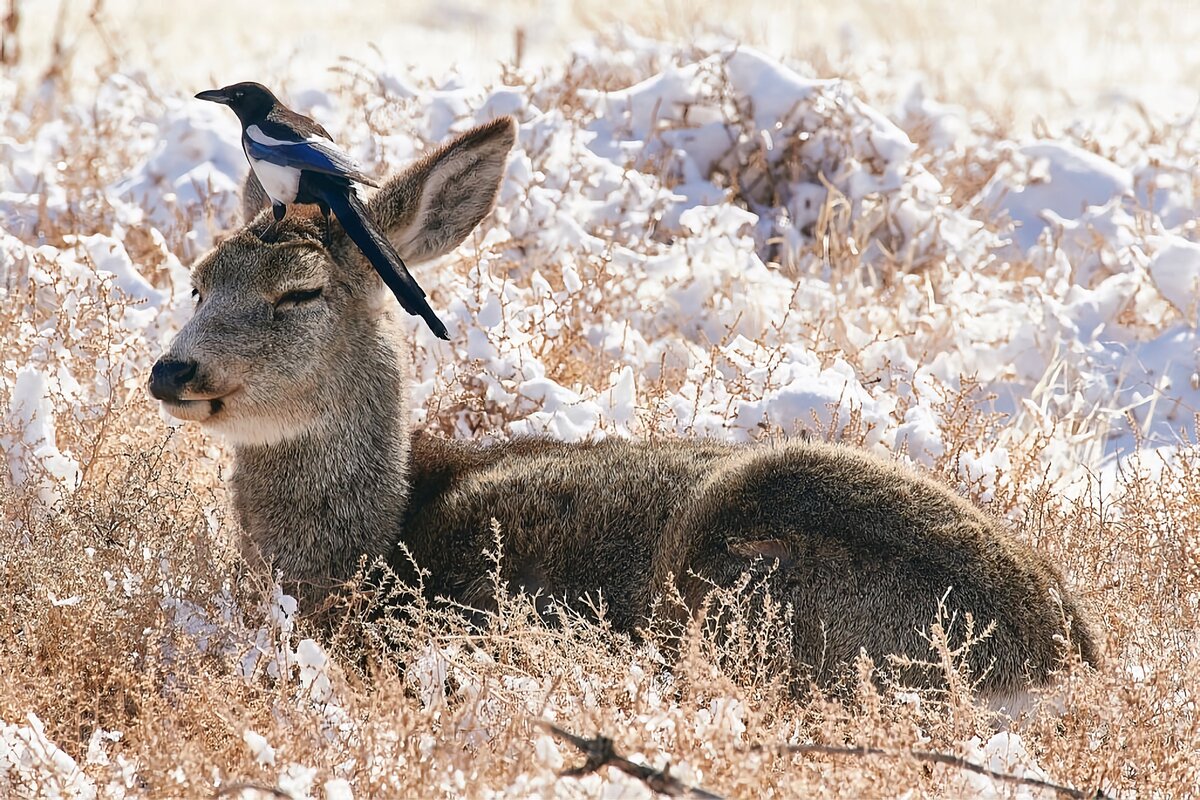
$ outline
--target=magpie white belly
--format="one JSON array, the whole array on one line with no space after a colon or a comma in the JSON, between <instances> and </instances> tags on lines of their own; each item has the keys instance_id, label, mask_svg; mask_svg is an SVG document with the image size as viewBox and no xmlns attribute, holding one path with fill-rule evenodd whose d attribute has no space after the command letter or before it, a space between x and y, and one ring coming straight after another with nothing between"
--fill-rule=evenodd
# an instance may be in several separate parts
<instances>
[{"instance_id":1,"label":"magpie white belly","mask_svg":"<svg viewBox=\"0 0 1200 800\"><path fill-rule=\"evenodd\" d=\"M256 176L269 197L274 201L286 204L290 204L294 202L298 192L301 171L291 167L277 165L266 161L252 159L251 164Z\"/></svg>"}]
</instances>

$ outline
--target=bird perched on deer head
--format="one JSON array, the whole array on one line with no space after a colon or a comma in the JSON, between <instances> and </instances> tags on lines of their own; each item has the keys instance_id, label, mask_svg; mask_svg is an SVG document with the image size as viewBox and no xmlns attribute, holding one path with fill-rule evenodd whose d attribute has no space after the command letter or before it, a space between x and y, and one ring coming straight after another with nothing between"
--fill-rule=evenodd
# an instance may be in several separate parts
<instances>
[{"instance_id":1,"label":"bird perched on deer head","mask_svg":"<svg viewBox=\"0 0 1200 800\"><path fill-rule=\"evenodd\" d=\"M377 186L352 159L335 145L327 131L312 119L289 109L276 98L270 90L258 83L246 82L197 93L196 98L230 106L241 122L243 147L255 175L271 201L274 221L261 235L263 241L273 241L278 223L283 219L289 204L317 204L325 220L326 244L329 239L329 216L331 211L351 239L363 253L406 311L423 318L437 337L448 340L447 330L429 305L424 294L387 238L377 227L357 194L354 184Z\"/></svg>"}]
</instances>

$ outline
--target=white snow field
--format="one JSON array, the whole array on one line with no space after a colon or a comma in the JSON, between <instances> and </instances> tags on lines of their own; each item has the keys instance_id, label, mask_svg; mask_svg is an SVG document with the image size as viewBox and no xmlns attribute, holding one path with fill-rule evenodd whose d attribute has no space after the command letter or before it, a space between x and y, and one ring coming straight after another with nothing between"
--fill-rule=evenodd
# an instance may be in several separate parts
<instances>
[{"instance_id":1,"label":"white snow field","mask_svg":"<svg viewBox=\"0 0 1200 800\"><path fill-rule=\"evenodd\" d=\"M152 361L191 312L187 265L239 222L239 190L247 169L232 114L191 98L192 89L139 71L102 72L88 91L12 70L0 74L0 252L0 441L4 442L5 570L34 577L8 578L0 675L32 654L60 665L86 620L108 620L102 661L67 703L29 675L0 677L0 795L57 797L268 796L335 798L394 796L569 797L650 797L650 789L613 769L572 781L555 773L580 761L570 747L520 722L520 714L552 717L584 734L620 731L621 750L726 795L1051 797L1051 793L939 767L731 753L751 742L830 740L947 749L995 769L1135 798L1198 791L1196 681L1199 675L1195 420L1200 407L1199 123L1168 102L1143 122L1104 115L1018 133L977 110L939 100L918 76L849 80L810 58L777 58L721 35L676 44L618 29L541 51L541 67L479 77L370 53L330 74L298 69L281 89L292 106L315 117L374 174L385 175L452 134L504 113L521 127L496 211L456 253L417 272L452 337L443 344L409 319L417 366L414 424L464 439L540 434L571 441L608 436L704 436L740 442L798 435L846 441L935 472L1046 551L1093 605L1110 644L1106 670L1071 677L1052 714L1016 732L964 720L964 705L900 693L864 706L772 704L713 667L706 686L682 694L656 651L624 641L587 661L571 650L600 640L581 621L556 656L542 643L505 658L461 633L415 637L399 674L367 688L296 623L292 598L250 594L232 577L234 525L222 487L229 463L218 442L159 417L142 389ZM141 526L166 500L197 513L187 536ZM124 465L144 483L104 505ZM1152 719L1140 735L1121 728L1138 709ZM71 529L51 548L43 532Z\"/></svg>"}]
</instances>

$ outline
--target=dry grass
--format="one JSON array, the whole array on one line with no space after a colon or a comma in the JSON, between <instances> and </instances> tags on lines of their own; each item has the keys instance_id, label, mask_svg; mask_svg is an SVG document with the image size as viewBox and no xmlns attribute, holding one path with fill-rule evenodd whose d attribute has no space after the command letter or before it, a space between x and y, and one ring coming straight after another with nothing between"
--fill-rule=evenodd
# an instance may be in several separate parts
<instances>
[{"instance_id":1,"label":"dry grass","mask_svg":"<svg viewBox=\"0 0 1200 800\"><path fill-rule=\"evenodd\" d=\"M797 700L765 665L786 614L752 626L743 619L752 591L718 594L685 631L651 620L640 643L563 610L558 626L544 625L530 600L496 587L498 610L473 628L458 614L413 598L409 617L339 629L327 649L333 661L317 671L303 638L317 634L277 612L278 598L244 570L222 478L229 462L219 447L189 427L169 434L141 386L153 345L122 330L125 302L103 275L45 259L6 266L0 311L0 408L24 364L68 365L81 389L54 400L58 447L79 460L79 486L49 502L33 485L0 487L0 793L46 797L78 795L60 754L69 756L105 796L185 797L254 796L251 786L333 798L344 780L358 797L513 796L646 797L643 785L612 770L575 779L557 773L583 760L535 724L546 717L581 735L610 735L618 752L670 771L683 782L731 797L1018 796L1014 787L912 759L779 752L779 743L934 750L982 759L968 742L991 737L996 720L972 704L953 652L935 637L930 655L957 689L921 695L875 684L865 663L843 692ZM962 458L1004 441L1011 455L1011 471L1000 484L962 486L1062 568L1091 609L1108 651L1102 668L1067 673L1055 699L1063 714L1042 713L1022 728L1024 745L1050 781L1120 796L1181 797L1200 795L1200 639L1200 454L1184 452L1168 470L1131 471L1064 504L1046 485L1040 435L980 412L978 390L969 386L944 398L943 421L950 445L931 469L957 485ZM543 342L539 355L562 384L603 387L618 364L578 332L631 300L616 267L598 255L578 260L586 290L519 319L506 308L503 318ZM92 120L71 119L71 139L81 146L62 156L72 215L45 218L26 241L66 245L68 235L112 231L112 212L99 189L127 167L118 123L83 135ZM502 433L529 404L491 401L474 363L445 364L423 418L429 429ZM925 279L893 263L883 282L864 281L847 240L867 236L835 213L833 198L820 246L845 279L837 283L843 310L873 306L887 317L890 297ZM443 265L469 286L481 287L480 258L487 256L487 279L524 280L532 267L475 243ZM676 434L656 399L678 388L684 377L665 365L640 396L638 431L650 437ZM866 371L828 316L809 320L810 349ZM159 288L171 288L162 245L132 233L125 242L142 273ZM984 180L977 164L947 163L937 167L951 197L964 203ZM850 418L814 428L827 438L867 441L862 420ZM745 376L714 347L711 368L738 396ZM710 629L717 618L744 643L735 649L716 646ZM76 302L69 310L34 272L71 286ZM565 286L560 263L533 264L556 290ZM167 235L167 251L186 252L187 219ZM624 245L652 254L658 244L649 236ZM566 91L557 100L568 114L581 114ZM945 266L908 263L916 273Z\"/></svg>"},{"instance_id":2,"label":"dry grass","mask_svg":"<svg viewBox=\"0 0 1200 800\"><path fill-rule=\"evenodd\" d=\"M681 660L669 670L656 648L632 643L591 622L567 616L557 628L543 625L528 598L504 599L484 630L468 629L460 617L418 603L409 620L342 634L384 642L367 664L350 654L330 671L331 693L313 692L300 667L261 662L246 675L246 654L287 652L302 634L265 621L230 541L231 524L213 530L208 514L222 492L216 475L196 476L196 442L137 429L150 410L136 400L116 411L109 429L129 442L105 453L70 500L46 513L22 495L6 491L4 505L0 671L0 720L20 725L35 713L48 737L102 783L117 781L138 796L208 796L224 784L242 782L293 789L279 774L291 762L313 769L318 783L341 776L362 796L480 796L487 787L520 796L596 796L599 777L556 789L555 771L577 761L571 751L551 747L533 721L547 716L577 732L611 735L620 753L637 755L689 782L729 796L891 796L911 789L928 796L956 796L980 790L957 770L903 759L780 754L772 748L781 743L933 750L962 754L964 740L989 736L991 723L961 692L913 699L910 693L878 692L864 670L847 695L799 702L781 693L777 675L762 670L775 630L747 628L744 648L718 649L699 622L683 635ZM1183 797L1196 791L1199 727L1191 698L1200 677L1194 636L1196 596L1200 589L1195 543L1172 533L1199 529L1200 462L1161 482L1132 479L1103 513L1083 502L1065 511L1046 501L1028 511L1036 523L1026 533L1081 586L1107 640L1109 660L1098 672L1073 674L1060 689L1064 716L1039 715L1022 734L1049 779L1083 789ZM11 791L52 797L57 790L36 761L28 782L12 767L3 778ZM262 734L275 750L275 761L264 765L243 740L247 730ZM105 760L88 757L98 731L118 731ZM735 619L740 597L715 598ZM622 796L640 796L628 779L604 777L627 785Z\"/></svg>"}]
</instances>

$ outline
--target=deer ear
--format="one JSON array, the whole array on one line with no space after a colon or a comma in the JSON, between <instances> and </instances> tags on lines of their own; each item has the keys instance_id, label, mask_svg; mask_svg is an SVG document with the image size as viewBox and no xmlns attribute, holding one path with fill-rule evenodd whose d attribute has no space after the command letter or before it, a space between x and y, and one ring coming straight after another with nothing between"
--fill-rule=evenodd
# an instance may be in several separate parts
<instances>
[{"instance_id":1,"label":"deer ear","mask_svg":"<svg viewBox=\"0 0 1200 800\"><path fill-rule=\"evenodd\" d=\"M411 264L433 259L450 251L463 241L493 207L508 154L515 141L516 127L513 118L505 116L484 124L464 133L428 154L388 181L368 202L371 214L405 261Z\"/></svg>"},{"instance_id":2,"label":"deer ear","mask_svg":"<svg viewBox=\"0 0 1200 800\"><path fill-rule=\"evenodd\" d=\"M243 225L249 225L263 209L269 207L271 201L256 176L255 171L251 169L244 184L242 194Z\"/></svg>"}]
</instances>

